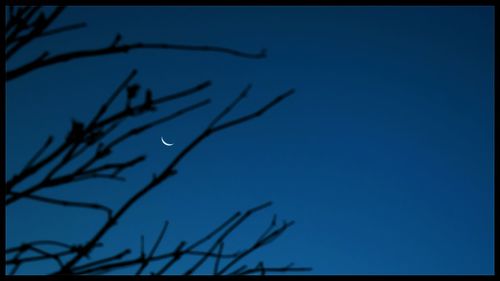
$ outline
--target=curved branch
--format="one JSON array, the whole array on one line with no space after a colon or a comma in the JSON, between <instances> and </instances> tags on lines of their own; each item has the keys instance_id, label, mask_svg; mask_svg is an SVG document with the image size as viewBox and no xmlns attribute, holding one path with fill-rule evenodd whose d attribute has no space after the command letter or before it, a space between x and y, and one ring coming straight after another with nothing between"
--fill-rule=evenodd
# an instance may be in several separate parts
<instances>
[{"instance_id":1,"label":"curved branch","mask_svg":"<svg viewBox=\"0 0 500 281\"><path fill-rule=\"evenodd\" d=\"M244 58L261 59L266 57L266 50L262 49L259 53L249 53L227 48L215 46L206 46L188 45L174 44L152 43L135 43L133 44L127 44L94 49L76 51L60 54L41 60L36 60L11 70L6 71L5 76L6 81L12 80L37 69L52 65L70 61L78 59L123 53L126 53L132 50L143 49L164 49L201 52L211 52L222 53Z\"/></svg>"},{"instance_id":2,"label":"curved branch","mask_svg":"<svg viewBox=\"0 0 500 281\"><path fill-rule=\"evenodd\" d=\"M37 195L24 195L24 198L30 199L36 201L42 202L50 204L57 205L65 207L75 207L92 209L104 211L108 214L108 219L112 214L112 210L109 208L103 205L95 203L80 202L74 201L64 200L51 198ZM10 192L13 194L17 194L17 192Z\"/></svg>"}]
</instances>

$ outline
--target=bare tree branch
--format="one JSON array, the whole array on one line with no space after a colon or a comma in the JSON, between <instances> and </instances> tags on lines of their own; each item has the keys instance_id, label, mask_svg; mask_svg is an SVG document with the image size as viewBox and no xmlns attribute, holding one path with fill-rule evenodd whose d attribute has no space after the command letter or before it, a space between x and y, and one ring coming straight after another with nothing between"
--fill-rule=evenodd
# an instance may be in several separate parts
<instances>
[{"instance_id":1,"label":"bare tree branch","mask_svg":"<svg viewBox=\"0 0 500 281\"><path fill-rule=\"evenodd\" d=\"M81 202L64 200L51 198L37 195L24 195L25 198L41 202L68 207L76 207L94 209L98 210L105 211L108 216L108 219L112 214L112 210L104 205L93 203ZM16 192L12 192L12 194L17 194Z\"/></svg>"},{"instance_id":2,"label":"bare tree branch","mask_svg":"<svg viewBox=\"0 0 500 281\"><path fill-rule=\"evenodd\" d=\"M173 113L161 118L146 124L132 129L127 132L116 138L108 144L109 147L113 147L127 139L132 136L142 133L147 130L159 125L163 123L174 119L184 114L197 109L206 105L210 103L210 99L206 99L202 101L184 108L177 111Z\"/></svg>"},{"instance_id":3,"label":"bare tree branch","mask_svg":"<svg viewBox=\"0 0 500 281\"><path fill-rule=\"evenodd\" d=\"M280 102L284 99L293 94L295 90L291 89L289 90L283 94L278 96L273 100L269 103L257 111L251 114L246 115L237 119L230 121L227 122L217 126L212 127L211 130L214 132L229 128L230 127L237 125L255 118L260 116L268 110Z\"/></svg>"},{"instance_id":4,"label":"bare tree branch","mask_svg":"<svg viewBox=\"0 0 500 281\"><path fill-rule=\"evenodd\" d=\"M165 221L165 222L161 231L157 239L148 256L141 265L141 267L137 270L136 275L140 275L145 268L146 268L153 257L161 241L162 240L168 226L168 221Z\"/></svg>"},{"instance_id":5,"label":"bare tree branch","mask_svg":"<svg viewBox=\"0 0 500 281\"><path fill-rule=\"evenodd\" d=\"M134 43L132 44L126 44L118 46L114 45L108 47L93 49L76 51L55 55L42 60L36 60L11 70L6 71L5 76L7 81L12 80L33 71L47 66L61 63L83 58L94 57L113 54L126 53L132 50L141 49L152 49L175 50L187 51L223 53L239 57L257 59L266 58L266 50L264 49L257 53L249 53L227 48L215 46L206 46L184 45L176 44L154 43ZM8 57L10 57L11 53L8 53ZM28 41L26 40L22 40L21 42Z\"/></svg>"},{"instance_id":6,"label":"bare tree branch","mask_svg":"<svg viewBox=\"0 0 500 281\"><path fill-rule=\"evenodd\" d=\"M215 117L209 125L208 127L211 128L217 123L226 115L245 97L246 97L251 88L251 85L248 85L233 102L226 107L220 114Z\"/></svg>"},{"instance_id":7,"label":"bare tree branch","mask_svg":"<svg viewBox=\"0 0 500 281\"><path fill-rule=\"evenodd\" d=\"M15 274L19 268L23 265L35 262L47 260L51 259L57 262L59 266L62 264L61 258L65 256L73 254L81 250L81 246L77 245L70 245L59 241L49 240L40 240L22 244L19 246L6 249L6 254L10 254L15 253L14 257L10 259L6 259L6 266L13 265L13 266L10 272L11 275ZM64 248L64 250L53 253L46 250L42 250L39 246L45 246L56 246ZM39 255L22 258L20 257L29 251L31 251ZM96 247L102 246L102 243L97 243Z\"/></svg>"},{"instance_id":8,"label":"bare tree branch","mask_svg":"<svg viewBox=\"0 0 500 281\"><path fill-rule=\"evenodd\" d=\"M17 9L17 14L7 23L6 28L6 35L5 42L6 46L10 45L16 39L18 34L24 30L28 29L30 26L29 22L33 16L41 7L21 7ZM12 32L9 31L13 28Z\"/></svg>"},{"instance_id":9,"label":"bare tree branch","mask_svg":"<svg viewBox=\"0 0 500 281\"><path fill-rule=\"evenodd\" d=\"M258 206L247 211L237 220L230 226L226 230L216 241L211 247L208 251L208 253L213 253L220 243L222 243L227 236L229 235L250 216L259 211L270 206L273 202L268 202ZM196 271L206 260L210 256L205 255L196 263L192 267L186 271L185 275L190 275Z\"/></svg>"},{"instance_id":10,"label":"bare tree branch","mask_svg":"<svg viewBox=\"0 0 500 281\"><path fill-rule=\"evenodd\" d=\"M101 259L79 266L75 267L75 269L74 269L76 272L81 271L81 272L76 274L85 274L85 271L92 267L107 263L113 261L122 259L122 258L131 253L131 249L125 249L119 253L110 257L105 258ZM99 268L98 271L99 271L103 268Z\"/></svg>"},{"instance_id":11,"label":"bare tree branch","mask_svg":"<svg viewBox=\"0 0 500 281\"><path fill-rule=\"evenodd\" d=\"M45 19L43 12L40 15L35 21L36 21L33 27L31 32L26 36L17 41L14 46L7 51L5 55L5 60L8 61L12 56L38 36L43 33L44 30L61 14L65 7L56 7L54 11ZM14 38L6 38L6 44L10 44ZM38 60L37 62L42 62Z\"/></svg>"},{"instance_id":12,"label":"bare tree branch","mask_svg":"<svg viewBox=\"0 0 500 281\"><path fill-rule=\"evenodd\" d=\"M251 247L244 251L230 262L223 268L218 272L216 274L221 275L225 273L227 271L239 261L256 250L269 243L273 240L278 237L282 234L292 225L293 225L293 222L287 223L285 222L283 226L280 228L260 239L253 245Z\"/></svg>"},{"instance_id":13,"label":"bare tree branch","mask_svg":"<svg viewBox=\"0 0 500 281\"><path fill-rule=\"evenodd\" d=\"M32 166L33 164L50 145L52 143L53 139L53 137L51 136L49 136L44 144L35 154L28 162L24 169L25 170Z\"/></svg>"},{"instance_id":14,"label":"bare tree branch","mask_svg":"<svg viewBox=\"0 0 500 281\"><path fill-rule=\"evenodd\" d=\"M218 273L219 272L219 268L220 260L222 256L224 245L224 244L222 241L219 245L219 247L215 262L214 267L213 273L214 275Z\"/></svg>"},{"instance_id":15,"label":"bare tree branch","mask_svg":"<svg viewBox=\"0 0 500 281\"><path fill-rule=\"evenodd\" d=\"M23 169L18 175L14 175L14 177L7 181L6 186L7 193L14 188L14 186L18 184L30 176L34 174L51 162L65 151L71 144L67 140L59 146L56 150L44 159L39 161L38 163L32 165L28 168ZM116 98L120 92L124 90L130 82L137 74L137 70L134 69L116 89L111 95L107 101L103 104L90 123L89 127L93 127L94 125L104 113L106 113L107 109Z\"/></svg>"}]
</instances>

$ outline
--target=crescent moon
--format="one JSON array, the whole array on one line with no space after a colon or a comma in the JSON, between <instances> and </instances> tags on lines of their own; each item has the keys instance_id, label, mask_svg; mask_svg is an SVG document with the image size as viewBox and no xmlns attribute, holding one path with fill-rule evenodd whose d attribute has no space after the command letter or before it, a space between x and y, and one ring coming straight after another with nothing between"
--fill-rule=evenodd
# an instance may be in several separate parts
<instances>
[{"instance_id":1,"label":"crescent moon","mask_svg":"<svg viewBox=\"0 0 500 281\"><path fill-rule=\"evenodd\" d=\"M173 143L170 144L166 142L163 138L162 136L161 139L161 140L164 145L168 146L172 146L175 144Z\"/></svg>"}]
</instances>

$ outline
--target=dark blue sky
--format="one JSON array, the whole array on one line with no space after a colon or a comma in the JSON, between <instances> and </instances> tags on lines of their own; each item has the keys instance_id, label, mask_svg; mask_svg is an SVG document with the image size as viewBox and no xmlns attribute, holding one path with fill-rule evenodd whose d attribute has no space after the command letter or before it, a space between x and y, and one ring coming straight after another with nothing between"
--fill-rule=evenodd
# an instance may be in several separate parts
<instances>
[{"instance_id":1,"label":"dark blue sky","mask_svg":"<svg viewBox=\"0 0 500 281\"><path fill-rule=\"evenodd\" d=\"M173 249L181 239L192 241L208 232L237 210L244 210L269 200L275 203L270 209L258 215L231 240L237 248L252 242L276 212L279 218L293 219L297 223L278 240L246 259L250 265L262 260L272 265L286 265L289 261L314 268L313 274L494 274L493 178L494 58L494 8L470 7L101 7L70 7L61 16L59 24L87 21L88 27L74 32L41 39L15 57L9 66L31 59L46 49L52 53L108 45L119 31L125 43L140 41L224 46L245 51L268 49L268 59L252 60L220 54L153 50L82 60L50 67L26 75L7 84L7 177L20 170L50 133L58 143L63 140L71 119L88 120L123 78L134 68L140 70L136 80L161 95L185 89L210 78L214 85L195 97L167 104L147 121L209 96L213 101L211 105L134 138L115 151L115 160L147 153L147 162L128 171L126 183L102 181L82 182L43 192L54 197L97 201L116 207L147 182L202 130L211 119L249 83L254 85L250 95L228 118L248 113L290 88L295 88L297 93L260 118L209 138L178 165L179 174L146 196L139 205L131 209L103 240L107 247L94 253L96 258L129 246L137 253L141 234L145 234L147 247L151 246L166 218L171 223L161 250ZM55 207L25 202L7 208L6 241L8 246L35 239L57 239L72 243L85 242L105 221L100 212ZM33 273L55 265L50 262L23 269L18 273ZM161 145L160 135L176 144L170 148Z\"/></svg>"}]
</instances>

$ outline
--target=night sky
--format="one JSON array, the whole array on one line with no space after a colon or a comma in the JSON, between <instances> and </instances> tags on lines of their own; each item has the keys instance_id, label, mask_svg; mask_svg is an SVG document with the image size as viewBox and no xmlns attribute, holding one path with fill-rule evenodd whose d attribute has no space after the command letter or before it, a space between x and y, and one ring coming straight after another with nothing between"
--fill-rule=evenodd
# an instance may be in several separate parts
<instances>
[{"instance_id":1,"label":"night sky","mask_svg":"<svg viewBox=\"0 0 500 281\"><path fill-rule=\"evenodd\" d=\"M116 208L158 173L250 82L253 86L250 93L225 121L252 112L292 87L297 92L257 119L208 138L179 164L177 174L141 199L102 240L106 247L94 250L92 258L109 256L128 246L137 255L142 234L149 249L166 219L171 223L159 251L173 250L180 240L192 241L203 236L238 210L245 210L270 200L275 204L254 216L229 240L228 249L239 249L252 243L274 216L297 222L282 237L242 261L252 266L262 260L271 267L290 263L314 268L309 274L494 274L494 155L494 7L157 7L68 7L54 26L86 21L87 28L39 39L8 62L7 69L34 58L47 49L52 53L107 46L120 31L124 43L151 42L222 46L248 52L268 51L267 59L248 59L217 53L158 50L140 50L126 54L86 59L43 68L6 84L6 179L21 169L51 133L58 145L71 127L71 118L87 122L121 81L135 68L139 70L135 81L159 96L186 89L210 79L214 85L191 97L166 104L155 113L147 115L142 121L152 120L209 97L213 103L125 142L114 153L113 160L126 160L145 153L148 160L124 173L128 181L91 180L42 191L41 195L86 201L94 201ZM6 208L6 245L11 246L37 239L49 239L75 243L85 243L106 220L102 212L21 201ZM46 273L58 268L52 260L20 268L19 274ZM161 144L160 136L176 144L169 148ZM130 268L115 273L135 273Z\"/></svg>"}]
</instances>

